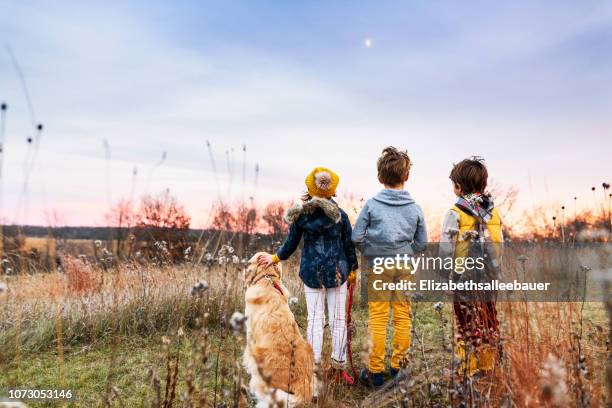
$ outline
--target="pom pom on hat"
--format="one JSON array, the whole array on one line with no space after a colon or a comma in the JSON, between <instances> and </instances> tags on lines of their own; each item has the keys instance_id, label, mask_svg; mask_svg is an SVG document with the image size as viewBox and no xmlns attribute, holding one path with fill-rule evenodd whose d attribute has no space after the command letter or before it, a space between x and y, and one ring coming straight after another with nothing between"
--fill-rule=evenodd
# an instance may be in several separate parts
<instances>
[{"instance_id":1,"label":"pom pom on hat","mask_svg":"<svg viewBox=\"0 0 612 408\"><path fill-rule=\"evenodd\" d=\"M305 182L309 194L314 197L319 197L330 198L334 196L339 182L339 176L330 169L323 167L317 167L311 171L306 178Z\"/></svg>"},{"instance_id":2,"label":"pom pom on hat","mask_svg":"<svg viewBox=\"0 0 612 408\"><path fill-rule=\"evenodd\" d=\"M321 171L321 172L315 174L314 181L316 187L321 190L328 190L330 187L332 182L332 178L330 174L329 173L325 171Z\"/></svg>"}]
</instances>

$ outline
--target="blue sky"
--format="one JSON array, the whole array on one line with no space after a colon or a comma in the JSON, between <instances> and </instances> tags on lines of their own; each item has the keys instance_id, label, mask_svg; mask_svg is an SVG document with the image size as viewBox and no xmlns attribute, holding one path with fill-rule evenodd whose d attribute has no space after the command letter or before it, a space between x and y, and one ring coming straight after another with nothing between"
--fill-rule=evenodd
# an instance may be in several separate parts
<instances>
[{"instance_id":1,"label":"blue sky","mask_svg":"<svg viewBox=\"0 0 612 408\"><path fill-rule=\"evenodd\" d=\"M612 3L603 1L483 2L173 2L0 2L0 99L9 103L2 178L3 219L42 224L54 210L69 224L100 224L110 201L168 188L184 202L198 224L204 222L210 203L220 195L232 201L255 193L255 201L296 198L302 192L304 176L313 165L328 165L341 175L340 193L366 197L378 191L374 160L385 145L408 148L415 164L408 188L429 213L439 214L453 202L448 175L452 163L475 153L486 157L492 177L498 184L520 188L519 206L568 204L573 196L585 197L580 203L593 203L589 187L609 179L612 119ZM5 46L11 47L25 76L36 118L46 126L36 155L28 151L26 137L34 132L21 85ZM218 169L213 175L205 141L210 141ZM246 183L242 185L242 145L246 143ZM29 154L32 170L24 189L24 166ZM255 162L261 169L257 187L253 186ZM104 139L110 147L110 161L105 160ZM168 159L155 168L164 151ZM372 39L372 47L363 46L366 38ZM228 166L225 155L235 158Z\"/></svg>"}]
</instances>

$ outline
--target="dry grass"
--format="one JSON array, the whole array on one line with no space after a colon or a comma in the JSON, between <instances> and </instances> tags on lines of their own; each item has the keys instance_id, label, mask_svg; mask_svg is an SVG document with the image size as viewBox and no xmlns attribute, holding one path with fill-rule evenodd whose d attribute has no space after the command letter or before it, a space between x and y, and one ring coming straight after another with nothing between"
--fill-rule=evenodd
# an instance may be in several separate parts
<instances>
[{"instance_id":1,"label":"dry grass","mask_svg":"<svg viewBox=\"0 0 612 408\"><path fill-rule=\"evenodd\" d=\"M8 289L1 294L0 343L5 345L0 360L0 367L4 375L0 387L27 385L34 368L44 362L45 371L40 369L41 387L66 385L77 389L76 406L216 406L222 403L246 407L250 399L243 386L249 381L239 364L245 339L241 332L230 330L229 319L233 312L243 310L243 263L226 254L222 265L215 256L206 263L158 266L128 263L109 269L90 264L85 259L63 258L62 271L4 277ZM413 340L409 363L400 382L373 393L360 387L326 386L318 406L447 406L451 403L456 406L603 406L607 400L604 378L607 350L608 325L604 307L600 303L499 303L504 339L504 353L494 373L469 383L453 372L456 365L452 352L453 324L450 304L436 309L429 303L413 303ZM296 264L288 263L284 281L299 302L293 307L299 324L305 328L305 307ZM357 306L354 311L356 331L354 348L355 360L367 349L367 312ZM144 354L134 349L135 343L143 344ZM200 281L206 282L197 291L192 288ZM132 353L138 360L129 359L124 353Z\"/></svg>"}]
</instances>

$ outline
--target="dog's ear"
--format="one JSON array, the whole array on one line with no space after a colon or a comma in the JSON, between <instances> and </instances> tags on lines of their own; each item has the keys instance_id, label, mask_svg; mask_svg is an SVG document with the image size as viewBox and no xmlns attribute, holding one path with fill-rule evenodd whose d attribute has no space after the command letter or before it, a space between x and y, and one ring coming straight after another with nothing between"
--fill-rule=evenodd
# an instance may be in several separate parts
<instances>
[{"instance_id":1,"label":"dog's ear","mask_svg":"<svg viewBox=\"0 0 612 408\"><path fill-rule=\"evenodd\" d=\"M249 286L251 282L256 271L257 266L254 264L249 263L246 268L244 277L246 285Z\"/></svg>"},{"instance_id":2,"label":"dog's ear","mask_svg":"<svg viewBox=\"0 0 612 408\"><path fill-rule=\"evenodd\" d=\"M282 267L281 263L275 263L277 264L273 264L273 266L280 280L281 277L282 279Z\"/></svg>"},{"instance_id":3,"label":"dog's ear","mask_svg":"<svg viewBox=\"0 0 612 408\"><path fill-rule=\"evenodd\" d=\"M245 277L245 281L247 287L251 285L255 282L259 280L262 276L266 274L265 270L259 265L255 262L250 264L249 263Z\"/></svg>"},{"instance_id":4,"label":"dog's ear","mask_svg":"<svg viewBox=\"0 0 612 408\"><path fill-rule=\"evenodd\" d=\"M259 274L261 268L258 264L258 260L261 255L265 253L262 252L257 252L249 259L245 275L245 280L248 286L254 281Z\"/></svg>"}]
</instances>

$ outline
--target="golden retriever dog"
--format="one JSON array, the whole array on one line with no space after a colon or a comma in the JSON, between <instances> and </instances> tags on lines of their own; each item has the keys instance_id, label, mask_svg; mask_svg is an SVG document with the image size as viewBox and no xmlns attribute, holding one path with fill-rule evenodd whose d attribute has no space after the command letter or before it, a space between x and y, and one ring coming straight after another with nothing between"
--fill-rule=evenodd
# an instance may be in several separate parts
<instances>
[{"instance_id":1,"label":"golden retriever dog","mask_svg":"<svg viewBox=\"0 0 612 408\"><path fill-rule=\"evenodd\" d=\"M281 282L281 266L277 264L267 267L259 266L257 260L262 253L257 253L250 259L246 273L245 309L247 340L244 355L244 365L251 378L249 385L250 391L258 400L258 407L279 406L288 406L311 401L314 384L314 359L311 347L302 337L298 326L288 304L288 292Z\"/></svg>"}]
</instances>

